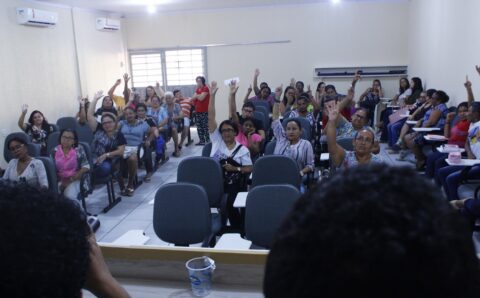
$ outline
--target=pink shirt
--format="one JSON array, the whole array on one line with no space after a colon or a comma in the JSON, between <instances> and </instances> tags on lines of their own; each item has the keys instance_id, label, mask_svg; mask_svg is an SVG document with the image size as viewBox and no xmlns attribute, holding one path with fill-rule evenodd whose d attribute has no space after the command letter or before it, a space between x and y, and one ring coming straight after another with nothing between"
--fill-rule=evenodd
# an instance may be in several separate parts
<instances>
[{"instance_id":1,"label":"pink shirt","mask_svg":"<svg viewBox=\"0 0 480 298\"><path fill-rule=\"evenodd\" d=\"M75 148L73 148L69 151L67 155L64 155L63 149L62 149L61 145L58 145L55 155L55 162L58 174L58 176L62 182L68 182L68 179L76 173L78 165L77 158L77 154Z\"/></svg>"},{"instance_id":2,"label":"pink shirt","mask_svg":"<svg viewBox=\"0 0 480 298\"><path fill-rule=\"evenodd\" d=\"M239 133L236 137L235 140L244 146L248 148L248 138L244 133L240 132ZM253 142L258 143L262 141L262 137L258 134L254 133L253 135L252 133L252 138Z\"/></svg>"}]
</instances>

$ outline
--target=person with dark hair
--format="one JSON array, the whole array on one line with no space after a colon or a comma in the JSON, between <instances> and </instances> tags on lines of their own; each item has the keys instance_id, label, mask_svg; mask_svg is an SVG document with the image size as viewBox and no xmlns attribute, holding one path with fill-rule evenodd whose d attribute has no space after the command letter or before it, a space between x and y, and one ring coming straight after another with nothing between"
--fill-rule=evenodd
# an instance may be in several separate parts
<instances>
[{"instance_id":1,"label":"person with dark hair","mask_svg":"<svg viewBox=\"0 0 480 298\"><path fill-rule=\"evenodd\" d=\"M147 107L151 105L152 101L151 101L153 97L157 97L161 100L160 101L164 98L165 94L164 90L161 87L159 82L157 80L155 87L154 87L150 85L146 87L145 92L145 98L144 102Z\"/></svg>"},{"instance_id":2,"label":"person with dark hair","mask_svg":"<svg viewBox=\"0 0 480 298\"><path fill-rule=\"evenodd\" d=\"M154 140L159 137L159 132L157 126L157 122L150 116L146 114L147 107L144 103L139 103L136 107L135 113L138 120L146 122L150 128L150 137L146 137L144 143L143 148L144 150L143 159L145 166L146 172L146 176L142 179L146 182L150 182L153 174L154 169L153 165L152 154L153 150L155 150L156 143Z\"/></svg>"},{"instance_id":3,"label":"person with dark hair","mask_svg":"<svg viewBox=\"0 0 480 298\"><path fill-rule=\"evenodd\" d=\"M223 120L218 127L216 120L215 96L218 89L216 81L212 81L210 86L211 94L208 111L208 126L212 143L212 147L210 156L219 162L223 168L224 180L224 192L228 194L227 199L227 211L231 226L235 229L242 230L242 218L237 208L232 207L237 194L239 191L246 191L246 178L253 170L252 162L248 148L239 143L235 138L239 132L238 125L234 122L230 120Z\"/></svg>"},{"instance_id":4,"label":"person with dark hair","mask_svg":"<svg viewBox=\"0 0 480 298\"><path fill-rule=\"evenodd\" d=\"M295 87L296 93L299 97L303 92L304 94L304 83L301 81L296 81L294 85Z\"/></svg>"},{"instance_id":5,"label":"person with dark hair","mask_svg":"<svg viewBox=\"0 0 480 298\"><path fill-rule=\"evenodd\" d=\"M468 134L470 123L467 118L468 110L468 102L463 102L458 105L456 112L448 113L444 127L444 135L448 140L448 144L457 146L460 148L464 148ZM448 153L436 152L428 153L426 165L425 175L430 178L434 178L435 172L444 167L448 165L445 160L448 158ZM456 118L457 122L454 122L454 118Z\"/></svg>"},{"instance_id":6,"label":"person with dark hair","mask_svg":"<svg viewBox=\"0 0 480 298\"><path fill-rule=\"evenodd\" d=\"M291 86L287 86L284 91L283 99L282 99L280 107L280 113L283 115L287 112L291 110L292 107L295 103L295 88Z\"/></svg>"},{"instance_id":7,"label":"person with dark hair","mask_svg":"<svg viewBox=\"0 0 480 298\"><path fill-rule=\"evenodd\" d=\"M405 105L405 101L412 95L412 89L410 88L410 84L407 78L400 78L399 83L399 89L398 91L392 100L392 105L398 105L402 107Z\"/></svg>"},{"instance_id":8,"label":"person with dark hair","mask_svg":"<svg viewBox=\"0 0 480 298\"><path fill-rule=\"evenodd\" d=\"M427 110L422 120L417 123L416 127L436 127L443 131L448 111L446 104L449 100L449 96L444 91L438 90L432 95L431 104L431 108ZM403 141L406 146L414 153L416 160L416 166L417 170L423 170L426 164L426 158L422 149L425 144L424 133L413 132L404 136ZM403 160L406 155L405 149L400 155L399 159Z\"/></svg>"},{"instance_id":9,"label":"person with dark hair","mask_svg":"<svg viewBox=\"0 0 480 298\"><path fill-rule=\"evenodd\" d=\"M80 192L81 185L80 185L82 176L90 170L90 166L84 148L78 144L78 136L75 130L69 129L65 129L60 132L58 143L60 143L54 149L51 155L55 163L59 185L59 190L65 197L78 203L78 195Z\"/></svg>"},{"instance_id":10,"label":"person with dark hair","mask_svg":"<svg viewBox=\"0 0 480 298\"><path fill-rule=\"evenodd\" d=\"M352 80L351 87L350 87L346 96L337 93L335 86L330 84L325 86L325 96L323 96L322 100L319 104L319 108L324 108L327 101L334 99L340 103L340 112L343 117L348 121L352 121L352 109L355 105L353 98L354 97L350 97L350 93L355 91L355 87L357 83L361 78L360 71L356 71L354 78ZM326 113L322 113L322 119L323 127L327 126L328 119Z\"/></svg>"},{"instance_id":11,"label":"person with dark hair","mask_svg":"<svg viewBox=\"0 0 480 298\"><path fill-rule=\"evenodd\" d=\"M298 117L305 118L310 124L310 131L315 125L315 118L312 112L309 112L307 108L309 104L309 99L307 94L302 94L296 101L296 108L292 110L288 117L289 118L293 118ZM306 127L303 129L307 129Z\"/></svg>"},{"instance_id":12,"label":"person with dark hair","mask_svg":"<svg viewBox=\"0 0 480 298\"><path fill-rule=\"evenodd\" d=\"M118 109L122 110L125 106L129 98L130 91L128 88L128 82L130 79L129 75L126 72L123 76L124 81L124 85L123 96L117 96L114 94L115 90L121 83L121 79L117 79L115 83L109 90L107 94L113 101Z\"/></svg>"},{"instance_id":13,"label":"person with dark hair","mask_svg":"<svg viewBox=\"0 0 480 298\"><path fill-rule=\"evenodd\" d=\"M300 122L295 119L285 119L286 123L286 130L283 126L279 119L279 104L277 101L273 107L272 120L272 128L276 141L274 152L273 154L289 156L296 161L299 173L302 178L307 174L314 171L314 155L312 146L310 142L301 138L302 132L302 127ZM275 93L278 100L280 99L282 92L282 87L278 87Z\"/></svg>"},{"instance_id":14,"label":"person with dark hair","mask_svg":"<svg viewBox=\"0 0 480 298\"><path fill-rule=\"evenodd\" d=\"M103 91L99 91L95 94L91 105L88 111L88 125L94 134L94 138L92 142L92 158L94 165L93 173L95 177L106 177L112 173L113 161L115 159L123 157L126 141L122 133L116 130L117 123L115 115L108 113L104 113L101 117L101 123L97 122L94 116L94 111L96 103L103 96Z\"/></svg>"},{"instance_id":15,"label":"person with dark hair","mask_svg":"<svg viewBox=\"0 0 480 298\"><path fill-rule=\"evenodd\" d=\"M47 297L51 298L82 297L82 287L88 290L98 297L111 297L126 298L130 296L113 277L108 269L94 235L86 222L86 214L71 201L47 192L39 191L34 188L23 185L12 186L4 183L0 183L0 240L2 244L2 257L0 261L0 266L6 273L0 276L0 297Z\"/></svg>"},{"instance_id":16,"label":"person with dark hair","mask_svg":"<svg viewBox=\"0 0 480 298\"><path fill-rule=\"evenodd\" d=\"M372 164L347 169L339 172L329 179L322 180L319 185L301 198L278 230L267 260L263 286L264 297L383 297L455 297L470 298L477 297L480 290L480 269L467 225L447 204L438 188L407 167L391 167L384 164Z\"/></svg>"},{"instance_id":17,"label":"person with dark hair","mask_svg":"<svg viewBox=\"0 0 480 298\"><path fill-rule=\"evenodd\" d=\"M42 112L35 110L31 113L28 119L28 123L24 122L26 114L28 110L28 105L24 104L22 106L22 111L18 121L19 128L31 137L33 143L41 145L41 155L46 156L48 155L47 148L47 142L49 134L54 131L54 127L48 123L44 116Z\"/></svg>"},{"instance_id":18,"label":"person with dark hair","mask_svg":"<svg viewBox=\"0 0 480 298\"><path fill-rule=\"evenodd\" d=\"M146 114L152 118L155 122L158 125L160 117L160 114L163 103L159 96L155 95L150 99L150 106L147 106L147 109Z\"/></svg>"},{"instance_id":19,"label":"person with dark hair","mask_svg":"<svg viewBox=\"0 0 480 298\"><path fill-rule=\"evenodd\" d=\"M382 88L380 80L376 79L372 81L372 87L366 89L366 91L360 95L358 102L359 107L367 109L369 112L369 125L373 125L374 121L374 115L376 106L380 101L380 99L384 97L384 92Z\"/></svg>"},{"instance_id":20,"label":"person with dark hair","mask_svg":"<svg viewBox=\"0 0 480 298\"><path fill-rule=\"evenodd\" d=\"M114 105L114 103L111 97L109 96L104 96L102 100L102 103L101 107L96 110L94 114L94 117L101 117L104 113L108 113L112 114L116 116L118 115L118 112Z\"/></svg>"},{"instance_id":21,"label":"person with dark hair","mask_svg":"<svg viewBox=\"0 0 480 298\"><path fill-rule=\"evenodd\" d=\"M173 95L175 99L175 102L179 104L181 108L183 116L183 123L181 123L180 127L184 126L181 132L181 138L178 144L178 147L181 152L183 145L183 144L185 140L189 134L190 130L190 118L192 107L193 106L191 98L185 97L183 97L181 90L177 89L173 91ZM188 146L190 143L187 142L186 146Z\"/></svg>"},{"instance_id":22,"label":"person with dark hair","mask_svg":"<svg viewBox=\"0 0 480 298\"><path fill-rule=\"evenodd\" d=\"M19 183L23 183L39 189L48 189L49 185L46 171L44 165L41 160L30 157L28 153L28 146L26 140L18 137L14 137L6 144L9 151L13 154L14 158L10 160L3 175L3 180L6 180Z\"/></svg>"},{"instance_id":23,"label":"person with dark hair","mask_svg":"<svg viewBox=\"0 0 480 298\"><path fill-rule=\"evenodd\" d=\"M339 113L339 109L337 104L334 100L326 104L326 108L329 121L326 130L328 148L332 164L336 167L341 167L345 168L354 166L360 164L364 164L372 162L382 162L380 155L374 154L376 150L375 143L375 133L372 128L365 126L357 130L354 135L352 140L354 149L353 151L347 151L337 144L337 131L335 127L338 117L342 117Z\"/></svg>"},{"instance_id":24,"label":"person with dark hair","mask_svg":"<svg viewBox=\"0 0 480 298\"><path fill-rule=\"evenodd\" d=\"M243 125L245 120L248 119L252 121L255 128L255 133L259 134L264 141L266 136L266 135L264 127L263 122L258 119L254 118L254 113L256 109L254 104L251 102L245 102L242 106L241 114L239 114L236 110L236 104L231 108L234 108L238 118L238 124Z\"/></svg>"},{"instance_id":25,"label":"person with dark hair","mask_svg":"<svg viewBox=\"0 0 480 298\"><path fill-rule=\"evenodd\" d=\"M193 102L195 106L195 116L197 128L199 138L199 142L195 145L200 146L204 146L205 144L210 142L210 139L208 131L208 111L210 95L210 92L203 76L198 76L196 79L197 88L195 93L192 97Z\"/></svg>"},{"instance_id":26,"label":"person with dark hair","mask_svg":"<svg viewBox=\"0 0 480 298\"><path fill-rule=\"evenodd\" d=\"M411 105L415 104L415 103L420 96L423 91L423 87L421 79L417 77L413 77L410 84L411 94L408 98L405 99L405 104L407 105Z\"/></svg>"},{"instance_id":27,"label":"person with dark hair","mask_svg":"<svg viewBox=\"0 0 480 298\"><path fill-rule=\"evenodd\" d=\"M235 139L236 141L249 149L252 161L254 161L259 157L261 149L261 145L263 140L262 136L256 133L257 129L256 125L257 121L250 117L242 118L242 122L240 122L236 108L236 94L238 90L239 86L237 86L235 81L231 81L229 85L230 89L229 96L229 105L230 117L234 123L236 123L239 129L239 131ZM250 102L248 102L244 104L251 108L255 106Z\"/></svg>"},{"instance_id":28,"label":"person with dark hair","mask_svg":"<svg viewBox=\"0 0 480 298\"><path fill-rule=\"evenodd\" d=\"M253 97L249 97L251 91L250 87L247 91L247 93L244 99L244 103L251 102L261 101L268 102L270 109L272 108L275 101L275 100L271 93L272 93L270 88L266 85L265 85L261 87L260 92L259 94Z\"/></svg>"}]
</instances>

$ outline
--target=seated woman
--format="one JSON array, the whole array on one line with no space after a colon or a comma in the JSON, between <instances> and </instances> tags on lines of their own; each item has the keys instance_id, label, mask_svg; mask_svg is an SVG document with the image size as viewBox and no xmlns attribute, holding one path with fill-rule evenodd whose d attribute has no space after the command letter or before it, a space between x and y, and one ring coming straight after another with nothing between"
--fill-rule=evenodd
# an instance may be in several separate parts
<instances>
[{"instance_id":1,"label":"seated woman","mask_svg":"<svg viewBox=\"0 0 480 298\"><path fill-rule=\"evenodd\" d=\"M42 161L29 156L27 143L21 138L13 137L15 138L10 139L7 145L8 149L13 153L14 157L8 164L2 179L23 183L26 183L33 187L40 189L48 189L49 185L46 171Z\"/></svg>"},{"instance_id":2,"label":"seated woman","mask_svg":"<svg viewBox=\"0 0 480 298\"><path fill-rule=\"evenodd\" d=\"M105 113L110 113L116 116L118 114L113 102L113 101L110 96L104 96L102 100L102 104L101 107L96 110L94 114L94 117L99 117L103 115ZM96 107L97 101L94 106L92 103L94 110Z\"/></svg>"},{"instance_id":3,"label":"seated woman","mask_svg":"<svg viewBox=\"0 0 480 298\"><path fill-rule=\"evenodd\" d=\"M244 146L236 141L235 138L238 133L238 125L230 120L224 120L217 127L215 105L215 96L218 89L216 81L212 81L210 89L210 99L208 109L208 127L212 144L212 148L210 156L221 163L224 173L224 191L228 194L227 201L227 209L228 217L233 228L241 228L242 224L242 219L238 209L233 207L234 201L238 192L242 191L246 191L246 181L245 176L252 172L253 168L249 150Z\"/></svg>"},{"instance_id":4,"label":"seated woman","mask_svg":"<svg viewBox=\"0 0 480 298\"><path fill-rule=\"evenodd\" d=\"M52 156L55 162L59 184L59 191L67 198L77 202L78 195L80 192L80 182L82 175L90 170L90 166L85 152L82 146L78 146L78 137L76 131L71 129L65 129L60 132L59 139L59 145L57 145L52 153Z\"/></svg>"},{"instance_id":5,"label":"seated woman","mask_svg":"<svg viewBox=\"0 0 480 298\"><path fill-rule=\"evenodd\" d=\"M23 131L27 134L32 138L32 142L41 146L41 156L48 156L47 147L47 142L49 134L54 131L54 127L48 123L44 116L40 111L36 110L31 113L28 120L28 123L24 123L25 117L28 109L28 105L24 104L22 107L22 112L20 116L18 121L18 125L22 131Z\"/></svg>"},{"instance_id":6,"label":"seated woman","mask_svg":"<svg viewBox=\"0 0 480 298\"><path fill-rule=\"evenodd\" d=\"M128 106L124 110L125 120L120 120L118 130L122 133L126 140L126 144L121 165L122 170L122 174L119 178L119 184L122 191L122 195L132 196L134 191L134 184L137 173L138 163L138 152L139 146L143 144L145 138L149 144L152 139L154 134L148 123L136 118L135 110ZM144 180L149 182L153 172L153 167L148 166L147 173ZM128 177L128 184L126 188L125 187L123 179L124 177ZM138 107L141 104L137 104Z\"/></svg>"},{"instance_id":7,"label":"seated woman","mask_svg":"<svg viewBox=\"0 0 480 298\"><path fill-rule=\"evenodd\" d=\"M373 125L374 121L374 115L376 106L380 101L381 98L384 97L384 92L382 88L380 80L376 79L372 81L372 87L368 88L365 92L360 95L358 102L359 107L366 108L369 112L369 125Z\"/></svg>"},{"instance_id":8,"label":"seated woman","mask_svg":"<svg viewBox=\"0 0 480 298\"><path fill-rule=\"evenodd\" d=\"M274 103L272 117L272 129L277 142L273 154L290 156L297 164L300 176L302 177L306 174L310 173L314 171L314 155L312 146L310 142L301 138L302 132L302 127L300 122L295 119L285 119L286 123L286 131L279 119L279 102ZM277 88L276 92L276 101L278 101L282 92L281 88Z\"/></svg>"},{"instance_id":9,"label":"seated woman","mask_svg":"<svg viewBox=\"0 0 480 298\"><path fill-rule=\"evenodd\" d=\"M333 166L346 168L361 164L366 164L372 162L381 162L381 156L373 154L372 150L374 149L375 135L373 129L367 126L357 131L353 139L354 151L347 151L337 144L336 140L337 136L335 125L337 118L340 117L337 103L335 101L331 101L326 104L329 122L326 129L327 131L327 143L330 156L330 160Z\"/></svg>"},{"instance_id":10,"label":"seated woman","mask_svg":"<svg viewBox=\"0 0 480 298\"><path fill-rule=\"evenodd\" d=\"M448 144L455 145L461 148L465 147L465 143L468 135L468 131L470 124L467 118L468 108L468 102L461 102L457 108L457 112L452 112L448 114L445 122L444 129L444 135L448 140ZM448 165L445 160L448 156L448 153L434 152L428 154L425 175L430 178L434 178L435 172L437 172L439 169ZM458 120L456 123L452 123L455 117L456 116Z\"/></svg>"},{"instance_id":11,"label":"seated woman","mask_svg":"<svg viewBox=\"0 0 480 298\"><path fill-rule=\"evenodd\" d=\"M397 94L393 98L391 104L393 106L397 106L403 107L405 104L405 100L412 94L412 90L410 88L410 84L407 78L401 78L399 81L399 88ZM389 107L382 111L380 117L381 121L375 125L382 130L381 140L387 140L388 134L387 127L389 123L389 116L394 112L393 107Z\"/></svg>"},{"instance_id":12,"label":"seated woman","mask_svg":"<svg viewBox=\"0 0 480 298\"><path fill-rule=\"evenodd\" d=\"M168 141L170 137L173 139L174 145L174 151L172 156L176 157L180 157L180 151L178 145L179 143L178 136L180 124L184 117L180 104L175 103L173 93L171 92L166 92L165 97L166 105L162 106L159 117L159 125L158 123L159 132L164 135L165 141Z\"/></svg>"},{"instance_id":13,"label":"seated woman","mask_svg":"<svg viewBox=\"0 0 480 298\"><path fill-rule=\"evenodd\" d=\"M256 124L257 123L253 118L249 117L243 119L243 123L241 124L237 113L236 106L236 93L239 87L237 86L235 81L231 81L230 86L229 105L230 117L235 124L237 124L239 131L235 139L236 141L249 149L252 161L256 160L259 156L261 152L261 146L263 139L261 135L256 133L257 129Z\"/></svg>"},{"instance_id":14,"label":"seated woman","mask_svg":"<svg viewBox=\"0 0 480 298\"><path fill-rule=\"evenodd\" d=\"M310 124L310 129L312 129L315 125L315 118L313 113L308 111L307 107L309 104L309 98L303 95L301 95L296 101L296 108L292 110L288 117L288 118L292 118L299 117L307 119Z\"/></svg>"},{"instance_id":15,"label":"seated woman","mask_svg":"<svg viewBox=\"0 0 480 298\"><path fill-rule=\"evenodd\" d=\"M122 133L116 130L116 117L112 114L106 112L102 114L100 124L96 120L94 114L96 104L104 92L100 91L95 94L94 99L91 104L88 111L88 125L95 135L92 144L92 154L94 166L93 173L94 178L102 178L112 174L113 164L114 159L123 157L126 141Z\"/></svg>"},{"instance_id":16,"label":"seated woman","mask_svg":"<svg viewBox=\"0 0 480 298\"><path fill-rule=\"evenodd\" d=\"M156 143L154 140L159 137L159 131L158 133L157 123L154 118L146 114L147 108L146 104L140 103L136 107L135 111L138 119L145 122L149 125L151 132L153 135L152 137L145 140L144 148L145 152L143 158L145 163L145 167L147 174L144 178L144 182L151 182L151 176L153 173L154 167L153 169L152 153L155 149Z\"/></svg>"},{"instance_id":17,"label":"seated woman","mask_svg":"<svg viewBox=\"0 0 480 298\"><path fill-rule=\"evenodd\" d=\"M449 101L449 96L444 92L438 89L432 96L431 103L431 107L425 114L423 119L417 123L416 127L435 127L443 131L448 109L445 103ZM411 149L415 156L416 160L416 166L417 170L421 170L425 167L426 159L422 149L425 143L424 133L412 132L404 137L403 140L407 147ZM405 153L401 153L400 159L405 158Z\"/></svg>"}]
</instances>

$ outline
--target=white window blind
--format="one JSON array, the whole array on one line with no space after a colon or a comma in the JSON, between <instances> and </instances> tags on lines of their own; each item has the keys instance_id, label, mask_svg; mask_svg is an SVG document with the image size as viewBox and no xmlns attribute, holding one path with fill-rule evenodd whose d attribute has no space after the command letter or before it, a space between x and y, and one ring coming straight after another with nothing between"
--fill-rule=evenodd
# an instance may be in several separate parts
<instances>
[{"instance_id":1,"label":"white window blind","mask_svg":"<svg viewBox=\"0 0 480 298\"><path fill-rule=\"evenodd\" d=\"M188 50L171 50L165 51L167 85L173 85L177 86L182 85L195 85L195 78L200 75L204 76L204 57L202 49L190 49Z\"/></svg>"},{"instance_id":2,"label":"white window blind","mask_svg":"<svg viewBox=\"0 0 480 298\"><path fill-rule=\"evenodd\" d=\"M131 57L132 77L133 81L133 86L138 87L145 87L150 85L155 86L157 81L161 83L163 82L162 64L160 52L153 54L138 54L140 55L132 54Z\"/></svg>"}]
</instances>

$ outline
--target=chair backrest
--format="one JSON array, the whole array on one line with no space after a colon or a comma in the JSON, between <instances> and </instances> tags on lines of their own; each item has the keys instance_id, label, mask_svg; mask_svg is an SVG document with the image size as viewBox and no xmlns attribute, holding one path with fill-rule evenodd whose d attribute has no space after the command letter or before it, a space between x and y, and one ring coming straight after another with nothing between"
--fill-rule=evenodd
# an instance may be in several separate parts
<instances>
[{"instance_id":1,"label":"chair backrest","mask_svg":"<svg viewBox=\"0 0 480 298\"><path fill-rule=\"evenodd\" d=\"M78 122L75 117L62 117L57 120L56 125L58 126L59 130L68 129L77 130L77 129L79 126Z\"/></svg>"},{"instance_id":2,"label":"chair backrest","mask_svg":"<svg viewBox=\"0 0 480 298\"><path fill-rule=\"evenodd\" d=\"M253 188L260 185L281 184L289 184L299 189L300 187L301 179L296 162L290 157L282 155L266 155L261 157L255 162L253 170L251 187Z\"/></svg>"},{"instance_id":3,"label":"chair backrest","mask_svg":"<svg viewBox=\"0 0 480 298\"><path fill-rule=\"evenodd\" d=\"M267 155L273 155L274 153L275 148L276 144L276 140L271 140L273 141L268 142L265 147L265 151L264 154Z\"/></svg>"},{"instance_id":4,"label":"chair backrest","mask_svg":"<svg viewBox=\"0 0 480 298\"><path fill-rule=\"evenodd\" d=\"M252 102L256 108L256 109L260 106L264 107L267 111L268 112L267 114L268 116L269 111L271 111L271 109L270 105L268 101L252 101Z\"/></svg>"},{"instance_id":5,"label":"chair backrest","mask_svg":"<svg viewBox=\"0 0 480 298\"><path fill-rule=\"evenodd\" d=\"M194 157L189 157L184 159L179 163L177 171L177 182L181 182L190 183L202 186L206 191L208 198L210 207L220 207L220 206L224 191L223 182L223 173L219 162L209 157L201 157L198 156Z\"/></svg>"},{"instance_id":6,"label":"chair backrest","mask_svg":"<svg viewBox=\"0 0 480 298\"><path fill-rule=\"evenodd\" d=\"M153 219L153 225L156 235L165 242L172 243L183 246L188 246L189 244L200 243L211 233L211 215L207 195L204 189L198 185L187 183L171 183L163 185L159 188L155 195Z\"/></svg>"},{"instance_id":7,"label":"chair backrest","mask_svg":"<svg viewBox=\"0 0 480 298\"><path fill-rule=\"evenodd\" d=\"M40 160L41 160L44 165L46 172L49 185L49 190L57 195L58 191L58 186L56 168L53 159L49 157L39 156L41 157L35 157Z\"/></svg>"},{"instance_id":8,"label":"chair backrest","mask_svg":"<svg viewBox=\"0 0 480 298\"><path fill-rule=\"evenodd\" d=\"M268 109L263 106L259 105L260 106L256 106L256 111L262 112L264 115L264 119L265 131L268 131L270 127L270 118Z\"/></svg>"},{"instance_id":9,"label":"chair backrest","mask_svg":"<svg viewBox=\"0 0 480 298\"><path fill-rule=\"evenodd\" d=\"M286 130L286 126L289 119L293 119L297 120L301 123L302 129L302 133L301 138L310 141L312 138L312 128L310 123L306 118L300 117L295 117L291 118L284 118L282 122L282 124L285 130Z\"/></svg>"},{"instance_id":10,"label":"chair backrest","mask_svg":"<svg viewBox=\"0 0 480 298\"><path fill-rule=\"evenodd\" d=\"M344 137L342 138L337 138L337 144L343 148L344 149L348 151L352 151L354 150L353 145L353 138L349 137Z\"/></svg>"},{"instance_id":11,"label":"chair backrest","mask_svg":"<svg viewBox=\"0 0 480 298\"><path fill-rule=\"evenodd\" d=\"M202 149L202 155L200 156L205 157L210 157L211 152L212 148L212 144L211 142L206 144L205 143L205 147L204 145Z\"/></svg>"},{"instance_id":12,"label":"chair backrest","mask_svg":"<svg viewBox=\"0 0 480 298\"><path fill-rule=\"evenodd\" d=\"M60 132L58 131L54 132L53 132L48 135L47 144L47 153L50 154L51 154L53 149L59 144L59 140Z\"/></svg>"},{"instance_id":13,"label":"chair backrest","mask_svg":"<svg viewBox=\"0 0 480 298\"><path fill-rule=\"evenodd\" d=\"M275 234L283 221L287 216L293 206L301 195L300 191L291 185L262 185L250 190L247 196L245 214L245 233L247 239L252 241L253 245L270 248Z\"/></svg>"},{"instance_id":14,"label":"chair backrest","mask_svg":"<svg viewBox=\"0 0 480 298\"><path fill-rule=\"evenodd\" d=\"M262 124L265 130L267 129L267 124L265 120L265 117L263 113L259 111L254 111L253 115L253 119L254 118L262 122Z\"/></svg>"},{"instance_id":15,"label":"chair backrest","mask_svg":"<svg viewBox=\"0 0 480 298\"><path fill-rule=\"evenodd\" d=\"M81 125L79 124L77 128L77 135L78 133L79 142L84 142L90 144L92 143L94 137L93 133L90 128L87 124L83 125Z\"/></svg>"}]
</instances>

